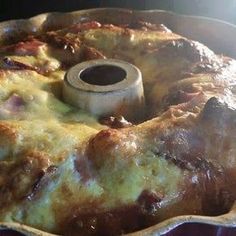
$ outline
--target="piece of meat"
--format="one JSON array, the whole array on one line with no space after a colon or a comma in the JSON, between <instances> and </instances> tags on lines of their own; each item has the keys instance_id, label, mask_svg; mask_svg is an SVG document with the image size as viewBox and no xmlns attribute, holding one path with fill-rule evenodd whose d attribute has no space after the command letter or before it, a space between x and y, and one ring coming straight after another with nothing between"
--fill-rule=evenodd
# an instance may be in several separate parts
<instances>
[{"instance_id":1,"label":"piece of meat","mask_svg":"<svg viewBox=\"0 0 236 236\"><path fill-rule=\"evenodd\" d=\"M98 59L106 59L106 56L104 55L98 50L92 47L84 46L82 50L83 51L82 53L83 55L81 59L83 61Z\"/></svg>"},{"instance_id":2,"label":"piece of meat","mask_svg":"<svg viewBox=\"0 0 236 236\"><path fill-rule=\"evenodd\" d=\"M67 32L74 33L79 33L86 30L95 29L100 28L102 26L99 22L95 21L88 21L90 22L86 22L75 24L71 26L67 29Z\"/></svg>"},{"instance_id":3,"label":"piece of meat","mask_svg":"<svg viewBox=\"0 0 236 236\"><path fill-rule=\"evenodd\" d=\"M119 129L120 128L126 128L132 126L132 123L128 122L123 116L116 117L111 116L107 117L103 117L99 119L101 120L99 120L101 124L106 125L111 128Z\"/></svg>"},{"instance_id":4,"label":"piece of meat","mask_svg":"<svg viewBox=\"0 0 236 236\"><path fill-rule=\"evenodd\" d=\"M27 196L25 196L27 200L31 201L35 200L35 199L40 197L40 192L46 185L52 181L53 177L55 174L57 170L57 167L55 166L50 166L45 170L41 170L43 171L39 172L38 177L34 184L32 185L32 189L30 193L27 194Z\"/></svg>"},{"instance_id":5,"label":"piece of meat","mask_svg":"<svg viewBox=\"0 0 236 236\"><path fill-rule=\"evenodd\" d=\"M39 73L44 74L43 71L40 70L40 68L34 66L28 65L18 61L12 59L7 57L6 56L3 60L4 64L6 65L5 68L5 69L20 70L30 70L35 71Z\"/></svg>"},{"instance_id":6,"label":"piece of meat","mask_svg":"<svg viewBox=\"0 0 236 236\"><path fill-rule=\"evenodd\" d=\"M8 46L4 46L0 48L0 52L5 53L9 53L22 56L33 56L37 55L39 49L44 46L44 43L34 38L19 43Z\"/></svg>"},{"instance_id":7,"label":"piece of meat","mask_svg":"<svg viewBox=\"0 0 236 236\"><path fill-rule=\"evenodd\" d=\"M16 115L20 113L19 112L23 111L25 106L25 103L22 97L15 93L8 98L8 99L3 102L5 103L0 104L0 118L2 119L6 119L8 118Z\"/></svg>"},{"instance_id":8,"label":"piece of meat","mask_svg":"<svg viewBox=\"0 0 236 236\"><path fill-rule=\"evenodd\" d=\"M8 162L1 162L0 165L1 176L0 191L0 195L1 201L0 205L2 210L9 207L14 204L15 201L22 201L32 194L31 190L34 185L36 181L39 177L44 169L48 167L49 161L47 157L41 153L37 152L32 152L30 153L26 153L22 155L22 158L18 157L18 161L14 163Z\"/></svg>"},{"instance_id":9,"label":"piece of meat","mask_svg":"<svg viewBox=\"0 0 236 236\"><path fill-rule=\"evenodd\" d=\"M46 34L39 38L46 42L51 48L49 49L49 53L55 57L61 62L62 62L65 68L68 68L76 64L87 60L100 59L105 59L106 57L104 54L94 47L88 46L81 41L80 37L75 36L70 34L61 35L57 32L49 32Z\"/></svg>"}]
</instances>

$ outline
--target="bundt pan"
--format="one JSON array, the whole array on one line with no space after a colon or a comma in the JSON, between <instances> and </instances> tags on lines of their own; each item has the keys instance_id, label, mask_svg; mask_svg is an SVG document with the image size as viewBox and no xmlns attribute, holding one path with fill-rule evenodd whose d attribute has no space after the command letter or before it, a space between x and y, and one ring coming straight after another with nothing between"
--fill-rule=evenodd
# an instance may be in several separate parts
<instances>
[{"instance_id":1,"label":"bundt pan","mask_svg":"<svg viewBox=\"0 0 236 236\"><path fill-rule=\"evenodd\" d=\"M169 12L156 10L142 11L136 11L121 9L106 8L85 10L68 13L50 13L42 14L26 20L13 20L0 23L0 43L4 44L10 41L18 40L28 34L32 34L36 32L40 32L62 28L74 23L91 20L96 20L105 23L113 23L115 24L128 23L141 18L144 20L155 23L162 23L169 27L172 31L194 40L202 42L217 53L224 54L231 57L236 58L236 26L222 21L200 17L179 15ZM164 221L158 224L138 232L131 233L132 236L149 235L182 236L189 235L193 236L197 235L218 236L231 236L236 235L236 203L227 214L214 217L188 215L175 217ZM53 236L53 235L27 226L15 223L8 223L0 222L0 235L9 236L24 235L39 236Z\"/></svg>"}]
</instances>

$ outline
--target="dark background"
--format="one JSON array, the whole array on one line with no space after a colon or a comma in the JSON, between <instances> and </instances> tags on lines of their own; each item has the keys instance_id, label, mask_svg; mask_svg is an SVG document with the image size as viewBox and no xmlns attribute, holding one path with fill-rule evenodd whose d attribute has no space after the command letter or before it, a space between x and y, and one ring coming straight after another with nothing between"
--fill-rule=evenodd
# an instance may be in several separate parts
<instances>
[{"instance_id":1,"label":"dark background","mask_svg":"<svg viewBox=\"0 0 236 236\"><path fill-rule=\"evenodd\" d=\"M102 7L119 7L137 9L159 9L168 10L183 14L199 15L212 17L222 19L236 24L236 0L145 0L84 0L0 0L0 21L4 20L22 18L27 18L44 12L59 11L63 12L68 11L91 8Z\"/></svg>"}]
</instances>

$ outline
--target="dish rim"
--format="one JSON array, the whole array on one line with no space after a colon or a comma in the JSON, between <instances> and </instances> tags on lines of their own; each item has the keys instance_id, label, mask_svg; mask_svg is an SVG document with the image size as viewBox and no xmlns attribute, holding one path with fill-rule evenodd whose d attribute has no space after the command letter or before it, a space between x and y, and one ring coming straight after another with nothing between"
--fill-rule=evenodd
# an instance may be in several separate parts
<instances>
[{"instance_id":1,"label":"dish rim","mask_svg":"<svg viewBox=\"0 0 236 236\"><path fill-rule=\"evenodd\" d=\"M228 27L229 32L234 32L236 38L236 25L222 20L199 16L186 15L182 15L169 11L153 9L155 10L135 10L120 8L94 8L62 13L60 12L50 12L37 15L27 19L23 19L11 20L0 22L0 44L14 35L22 36L22 34L42 32L49 26L44 26L45 22L50 25L46 20L65 16L69 16L72 20L77 18L76 22L80 22L86 20L92 14L97 14L108 11L108 12L115 11L118 13L126 14L130 14L131 19L145 15L151 17L154 15L171 19L180 19L190 21L192 20L200 23L207 22L214 25L215 24L226 29ZM163 221L157 224L143 230L127 234L128 236L151 235L162 235L169 232L178 226L187 223L200 223L225 227L236 227L236 204L235 202L232 208L227 214L224 214L216 217L193 215L184 215L171 218ZM51 234L19 223L8 223L0 222L0 229L11 229L27 235L44 236L55 236L55 234ZM236 58L236 45L235 48L235 53L229 56ZM54 21L52 24L56 24ZM5 35L6 33L6 38L4 39Z\"/></svg>"}]
</instances>

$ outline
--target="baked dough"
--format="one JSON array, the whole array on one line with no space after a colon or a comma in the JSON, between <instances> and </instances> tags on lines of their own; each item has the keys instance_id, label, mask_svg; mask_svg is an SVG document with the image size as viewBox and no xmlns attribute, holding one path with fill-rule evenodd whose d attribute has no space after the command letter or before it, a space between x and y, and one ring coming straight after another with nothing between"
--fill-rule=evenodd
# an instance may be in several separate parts
<instances>
[{"instance_id":1,"label":"baked dough","mask_svg":"<svg viewBox=\"0 0 236 236\"><path fill-rule=\"evenodd\" d=\"M116 235L139 230L171 217L184 214L218 215L226 212L231 208L236 196L236 61L230 58L215 54L204 45L173 33L163 25L140 22L131 25L121 25L101 24L97 22L87 22L73 25L64 29L28 37L23 41L0 48L0 221L22 223L49 232L66 235ZM144 121L133 121L133 125L117 118L108 118L101 124L99 118L64 103L61 98L62 82L66 69L82 61L99 58L114 58L127 61L137 66L142 72L147 107Z\"/></svg>"}]
</instances>

